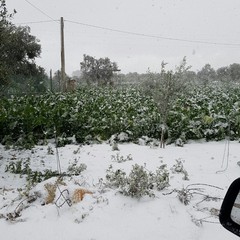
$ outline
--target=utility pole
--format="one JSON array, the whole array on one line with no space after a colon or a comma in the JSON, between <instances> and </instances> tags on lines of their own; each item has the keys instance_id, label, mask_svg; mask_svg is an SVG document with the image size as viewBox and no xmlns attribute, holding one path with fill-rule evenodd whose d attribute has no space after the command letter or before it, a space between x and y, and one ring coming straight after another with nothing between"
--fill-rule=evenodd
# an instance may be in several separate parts
<instances>
[{"instance_id":1,"label":"utility pole","mask_svg":"<svg viewBox=\"0 0 240 240\"><path fill-rule=\"evenodd\" d=\"M62 88L61 85L61 81L60 70L57 71L58 83L58 89L60 93Z\"/></svg>"},{"instance_id":2,"label":"utility pole","mask_svg":"<svg viewBox=\"0 0 240 240\"><path fill-rule=\"evenodd\" d=\"M60 21L61 25L61 88L64 93L66 90L66 84L65 67L65 55L64 38L64 21L62 16Z\"/></svg>"},{"instance_id":3,"label":"utility pole","mask_svg":"<svg viewBox=\"0 0 240 240\"><path fill-rule=\"evenodd\" d=\"M53 84L52 73L52 69L50 69L50 89L52 93L53 91Z\"/></svg>"}]
</instances>

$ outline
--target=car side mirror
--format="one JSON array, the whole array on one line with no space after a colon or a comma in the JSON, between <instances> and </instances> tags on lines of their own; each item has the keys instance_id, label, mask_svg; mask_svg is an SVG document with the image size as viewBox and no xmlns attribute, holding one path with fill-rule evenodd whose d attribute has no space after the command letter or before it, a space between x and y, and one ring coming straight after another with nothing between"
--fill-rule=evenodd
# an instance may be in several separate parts
<instances>
[{"instance_id":1,"label":"car side mirror","mask_svg":"<svg viewBox=\"0 0 240 240\"><path fill-rule=\"evenodd\" d=\"M240 237L240 178L238 178L231 184L225 196L220 210L219 219L223 227Z\"/></svg>"}]
</instances>

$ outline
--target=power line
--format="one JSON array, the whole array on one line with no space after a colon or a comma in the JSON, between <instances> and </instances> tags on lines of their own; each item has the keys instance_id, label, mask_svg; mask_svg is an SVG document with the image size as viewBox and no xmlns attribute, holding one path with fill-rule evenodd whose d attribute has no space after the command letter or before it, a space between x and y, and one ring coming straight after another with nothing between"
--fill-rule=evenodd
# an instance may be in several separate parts
<instances>
[{"instance_id":1,"label":"power line","mask_svg":"<svg viewBox=\"0 0 240 240\"><path fill-rule=\"evenodd\" d=\"M47 14L39 8L27 0L24 1L26 2L32 6L34 8L40 12L44 15L51 19L51 20L55 21L52 17Z\"/></svg>"},{"instance_id":2,"label":"power line","mask_svg":"<svg viewBox=\"0 0 240 240\"><path fill-rule=\"evenodd\" d=\"M56 22L58 21L59 23L59 20L48 20L44 21L40 21L28 22L17 23L15 24L21 25L34 24L43 23Z\"/></svg>"},{"instance_id":3,"label":"power line","mask_svg":"<svg viewBox=\"0 0 240 240\"><path fill-rule=\"evenodd\" d=\"M67 22L76 24L88 27L90 27L108 31L121 33L131 35L146 37L158 39L165 40L178 41L182 42L195 43L212 45L229 46L235 46L240 47L240 43L232 43L216 42L204 41L196 40L192 40L180 38L166 37L162 36L152 35L142 33L138 33L129 31L121 30L105 27L89 24L75 21L69 20L64 20Z\"/></svg>"}]
</instances>

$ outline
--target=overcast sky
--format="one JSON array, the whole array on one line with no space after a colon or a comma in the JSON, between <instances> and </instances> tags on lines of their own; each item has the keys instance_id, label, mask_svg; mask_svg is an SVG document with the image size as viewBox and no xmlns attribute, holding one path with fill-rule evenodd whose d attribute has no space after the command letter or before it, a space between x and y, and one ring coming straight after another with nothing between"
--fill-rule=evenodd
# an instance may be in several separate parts
<instances>
[{"instance_id":1,"label":"overcast sky","mask_svg":"<svg viewBox=\"0 0 240 240\"><path fill-rule=\"evenodd\" d=\"M65 40L66 72L70 76L74 70L78 70L84 53L98 58L107 57L116 62L123 73L132 72L145 73L148 69L159 72L162 61L168 62L171 68L179 64L182 58L186 55L188 64L192 66L192 70L200 70L206 63L210 63L215 69L222 66L226 66L233 63L240 63L240 0L234 0L66 0L6 0L9 12L16 8L17 13L12 21L17 24L22 23L31 27L31 33L39 39L42 47L41 59L36 60L38 64L45 68L47 73L51 68L54 72L60 68L60 23L52 20L59 20L62 16L65 21ZM118 30L121 32L106 30L108 29ZM40 22L49 20L53 22Z\"/></svg>"}]
</instances>

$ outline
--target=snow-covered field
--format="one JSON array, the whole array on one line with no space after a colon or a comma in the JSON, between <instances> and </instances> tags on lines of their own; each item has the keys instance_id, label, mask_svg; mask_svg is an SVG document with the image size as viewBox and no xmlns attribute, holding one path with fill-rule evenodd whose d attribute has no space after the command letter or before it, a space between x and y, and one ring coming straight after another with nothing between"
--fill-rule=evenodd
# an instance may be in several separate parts
<instances>
[{"instance_id":1,"label":"snow-covered field","mask_svg":"<svg viewBox=\"0 0 240 240\"><path fill-rule=\"evenodd\" d=\"M57 178L52 178L40 183L30 190L29 195L37 194L37 200L30 201L24 196L27 186L25 177L4 171L10 162L25 161L30 157L31 169L40 171L44 169L58 170L55 145L37 146L32 150L19 151L15 150L6 150L0 144L0 172L1 176L0 189L0 229L1 239L10 240L38 240L42 239L59 240L131 240L160 240L199 240L214 239L223 240L239 239L235 235L225 230L219 223L217 215L223 198L230 183L236 178L240 176L240 168L237 164L240 159L240 143L234 142L220 141L222 142L192 142L180 147L169 145L164 149L150 147L133 144L119 144L119 151L113 151L109 144L96 144L83 146L69 145L58 149L62 173L66 171L69 165L75 162L87 164L87 169L79 176L65 177L57 189L55 198L56 204L52 203L43 205L46 197L46 183L54 183ZM166 164L170 175L169 187L161 191L155 191L155 199L147 196L137 199L121 195L116 189L104 187L106 171L111 164L114 169L120 169L129 172L135 162L152 172L162 164ZM71 195L74 190L79 188L84 188L94 193L84 195L83 200L70 206L65 202L59 190L69 189L63 193L66 197ZM193 194L188 205L184 205L178 198L178 191L189 188ZM176 159L181 162L188 174L189 180L183 180L183 174L172 171L173 166L177 163ZM20 211L20 216L12 220L6 220L16 211ZM131 160L120 163L116 161L117 155L125 159L132 158ZM55 205L64 204L60 208Z\"/></svg>"}]
</instances>

